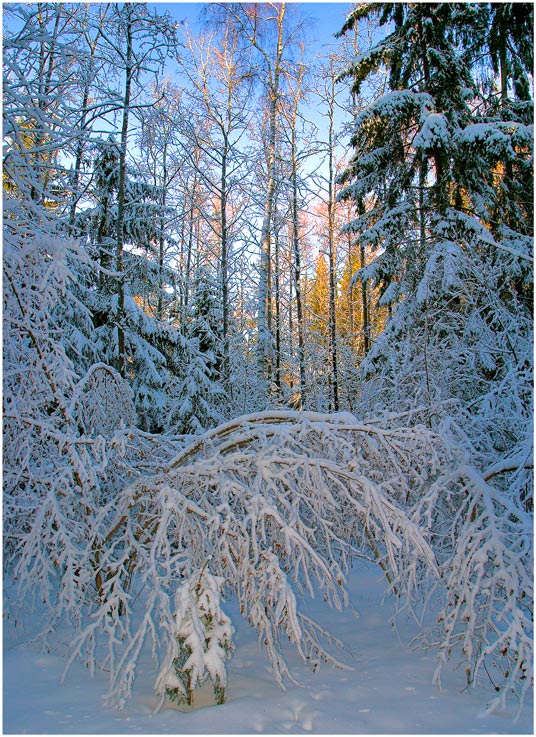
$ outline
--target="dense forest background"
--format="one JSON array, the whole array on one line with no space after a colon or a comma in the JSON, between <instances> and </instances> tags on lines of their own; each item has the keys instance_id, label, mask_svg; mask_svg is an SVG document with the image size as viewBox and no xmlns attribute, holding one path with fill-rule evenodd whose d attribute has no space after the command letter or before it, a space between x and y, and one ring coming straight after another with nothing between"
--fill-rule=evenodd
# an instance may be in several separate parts
<instances>
[{"instance_id":1,"label":"dense forest background","mask_svg":"<svg viewBox=\"0 0 536 737\"><path fill-rule=\"evenodd\" d=\"M531 664L533 289L533 5L522 3L358 3L326 54L311 58L301 4L206 4L200 35L157 7L145 4L18 3L4 4L3 316L4 528L6 578L48 606L44 637L66 614L82 632L73 654L94 659L98 632L109 638L111 624L127 633L132 579L151 570L146 616L124 658L112 656L111 690L120 701L129 691L136 646L157 619L169 633L164 661L185 675L178 653L189 637L174 624L175 607L191 613L203 579L208 599L199 628L219 623L218 655L189 677L187 689L207 672L223 690L230 635L216 595L236 578L250 622L259 629L278 679L287 673L272 632L284 622L290 638L329 659L311 624L297 624L286 578L311 589L311 570L336 603L339 561L362 544L385 569L398 597L425 578L401 542L416 545L446 588L442 632L436 643L445 659L453 647L465 648L471 683L481 663L492 660L499 696L526 691ZM275 443L279 453L296 454L289 482L272 464L240 477L232 464L251 463ZM215 493L269 492L276 494L277 508L214 499ZM377 432L367 451L355 451L340 423L367 437ZM337 528L328 496L356 482L355 496L338 502ZM165 484L140 481L160 472L178 452ZM161 691L182 689L162 668L157 685ZM347 521L349 508L364 531L361 538ZM313 472L303 459L330 457ZM312 505L302 493L308 484L321 502ZM186 582L174 605L172 581ZM370 483L354 476L357 457ZM252 540L260 540L273 558L261 555ZM295 431L304 420L322 429ZM198 455L210 446L219 462ZM168 496L171 477L181 498ZM201 527L185 531L193 517Z\"/></svg>"}]
</instances>

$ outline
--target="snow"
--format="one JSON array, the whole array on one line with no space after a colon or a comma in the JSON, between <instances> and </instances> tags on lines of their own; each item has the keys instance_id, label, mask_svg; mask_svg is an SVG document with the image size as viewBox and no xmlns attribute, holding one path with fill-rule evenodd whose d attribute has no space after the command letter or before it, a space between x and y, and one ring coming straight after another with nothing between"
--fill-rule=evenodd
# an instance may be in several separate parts
<instances>
[{"instance_id":1,"label":"snow","mask_svg":"<svg viewBox=\"0 0 536 737\"><path fill-rule=\"evenodd\" d=\"M378 115L390 119L396 119L400 114L409 110L421 110L423 113L433 109L434 101L428 93L414 92L408 89L391 91L372 103L363 111L357 115L355 123L356 127L360 126L364 122L373 118Z\"/></svg>"},{"instance_id":2,"label":"snow","mask_svg":"<svg viewBox=\"0 0 536 737\"><path fill-rule=\"evenodd\" d=\"M400 617L396 628L389 622L393 609L390 600L381 603L386 581L378 568L362 561L351 570L349 584L352 604L359 613L357 620L350 608L339 613L327 608L319 598L310 602L308 614L332 631L345 644L338 658L354 670L341 670L322 664L314 673L302 664L296 652L284 652L298 685L288 684L285 692L278 687L264 654L260 652L255 632L240 617L234 600L222 604L236 626L235 651L229 665L227 703L183 712L167 702L161 712L154 713L159 701L153 690L155 671L149 650L142 655L132 696L122 712L104 705L108 674L98 670L94 679L78 661L69 669L62 686L60 682L67 658L69 634L65 629L58 634L56 652L40 654L23 637L5 629L4 639L3 734L219 734L260 733L383 734L533 734L532 705L526 704L515 722L515 704L489 715L483 714L495 692L465 687L464 669L453 662L443 667L441 691L431 683L437 662L433 652L409 648L408 644L418 631L417 625Z\"/></svg>"},{"instance_id":3,"label":"snow","mask_svg":"<svg viewBox=\"0 0 536 737\"><path fill-rule=\"evenodd\" d=\"M442 147L446 147L452 134L449 130L447 120L445 115L436 113L423 114L422 126L415 138L413 144L415 149L422 148L426 150Z\"/></svg>"}]
</instances>

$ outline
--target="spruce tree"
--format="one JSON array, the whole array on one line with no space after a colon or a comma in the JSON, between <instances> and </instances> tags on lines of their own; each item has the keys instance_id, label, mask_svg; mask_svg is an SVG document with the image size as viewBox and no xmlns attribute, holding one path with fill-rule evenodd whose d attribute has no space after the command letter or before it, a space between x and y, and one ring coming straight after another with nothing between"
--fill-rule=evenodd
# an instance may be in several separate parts
<instances>
[{"instance_id":1,"label":"spruce tree","mask_svg":"<svg viewBox=\"0 0 536 737\"><path fill-rule=\"evenodd\" d=\"M222 338L222 309L218 294L218 285L207 267L202 266L195 272L193 293L188 309L186 330L189 352L183 366L183 378L177 389L177 395L171 406L168 418L168 427L178 432L197 434L217 425L223 419L225 410L224 406L225 394L221 381L221 375L224 350Z\"/></svg>"},{"instance_id":2,"label":"spruce tree","mask_svg":"<svg viewBox=\"0 0 536 737\"><path fill-rule=\"evenodd\" d=\"M530 617L525 591L497 580L511 571L504 558L512 555L524 576L532 569L532 378L533 374L532 259L532 102L527 85L532 57L531 6L525 5L500 11L492 4L410 4L360 5L347 20L347 28L369 13L380 13L382 25L392 24L392 31L347 69L357 92L370 73L384 66L390 74L390 91L356 117L351 141L355 154L343 176L342 199L367 205L347 227L361 244L374 250L374 260L357 274L381 287L380 304L390 307L390 318L360 368L363 382L362 411L409 411L409 416L455 438L486 480L468 508L462 496L451 506L451 528L437 552L444 562L447 603L440 617L440 669L456 642L462 642L469 683L484 669L490 669L502 704L511 688L523 690L525 676L517 667L525 623Z\"/></svg>"},{"instance_id":3,"label":"spruce tree","mask_svg":"<svg viewBox=\"0 0 536 737\"><path fill-rule=\"evenodd\" d=\"M473 438L469 441L483 463L492 463L497 453L511 455L518 442L526 443L530 410L526 368L531 365L531 264L532 198L520 196L521 189L531 192L531 129L512 110L526 109L530 101L519 99L516 89L526 91L526 85L506 84L509 102L498 106L500 80L494 77L491 50L482 75L478 56L490 41L495 11L485 4L409 4L359 7L349 18L347 28L364 15L380 12L382 24L392 23L393 30L346 71L357 93L372 71L384 66L389 70L391 90L357 116L351 142L356 153L342 177L345 186L340 198L366 202L368 207L347 226L376 257L362 274L381 287L380 305L390 306L393 315L362 365L363 374L373 377L374 394L380 392L385 408L425 406L430 424L442 416L438 403L458 399L459 417L469 412ZM531 35L508 46L512 49L531 46ZM513 412L519 441L510 434ZM528 52L514 63L526 66ZM509 403L504 401L504 381L508 384Z\"/></svg>"},{"instance_id":4,"label":"spruce tree","mask_svg":"<svg viewBox=\"0 0 536 737\"><path fill-rule=\"evenodd\" d=\"M182 355L187 349L186 341L171 320L172 290L168 289L176 278L170 267L161 268L159 261L158 243L160 216L157 190L132 171L128 171L125 184L126 200L124 216L124 248L122 256L124 275L122 279L123 304L121 321L127 359L123 377L131 387L140 424L147 431L160 431L163 427L163 419L168 408L168 390L180 372ZM89 308L93 324L82 354L73 357L83 374L94 362L102 362L119 370L116 335L119 316L114 264L114 256L118 190L119 152L113 136L105 141L96 141L94 149L95 186L87 193L90 206L76 218L77 227L88 233L87 249L94 262L82 266L75 288L80 301ZM162 304L161 315L155 315L152 304Z\"/></svg>"}]
</instances>

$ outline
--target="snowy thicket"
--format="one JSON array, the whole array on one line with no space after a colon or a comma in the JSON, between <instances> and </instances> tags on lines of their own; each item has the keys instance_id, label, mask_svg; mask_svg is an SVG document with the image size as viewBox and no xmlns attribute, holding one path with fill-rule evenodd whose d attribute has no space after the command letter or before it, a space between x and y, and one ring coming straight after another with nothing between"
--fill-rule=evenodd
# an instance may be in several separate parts
<instances>
[{"instance_id":1,"label":"snowy thicket","mask_svg":"<svg viewBox=\"0 0 536 737\"><path fill-rule=\"evenodd\" d=\"M121 705L129 697L142 647L153 645L156 693L190 705L196 688L211 681L216 701L224 701L233 627L224 609L231 596L257 634L279 684L292 677L283 646L288 639L305 662L337 664L334 637L307 616L307 598L320 595L336 609L349 604L344 581L355 555L378 563L398 606L421 614L424 602L436 608L437 626L421 639L439 650L438 681L448 656L463 657L468 684L487 680L497 689L496 707L515 692L522 698L532 683L533 542L532 127L530 12L525 4L364 4L352 12L348 25L377 12L391 33L350 64L356 94L372 72L388 70L390 90L356 115L351 142L356 152L343 176L341 197L356 209L346 231L349 252L360 251L363 326L352 316L352 331L367 333L359 367L351 344L339 352L351 381L338 396L360 416L276 410L224 419L297 396L296 345L300 356L300 392L307 385L307 406L328 407L327 390L344 376L333 359L333 376L325 383L327 281L316 274L295 331L291 302L306 275L295 177L292 248L282 205L282 146L275 133L288 63L274 57L281 78L270 80L272 108L259 110L259 132L270 118L274 129L258 144L266 156L251 159L252 180L242 186L247 115L241 87L238 117L230 128L203 131L203 115L172 125L187 113L180 91L168 85L164 97L144 84L174 46L175 25L142 4L89 6L73 4L9 4L4 46L3 396L4 568L18 599L6 601L6 616L34 605L39 611L45 645L65 621L76 631L70 657L110 672L110 700ZM265 53L278 53L267 31L265 50L255 24L271 20L230 9L220 43ZM246 283L254 270L248 243L261 234L263 259L256 301ZM238 224L266 203L262 234L244 225L244 242L238 249ZM373 294L388 317L385 325L364 312ZM130 123L144 151L127 161ZM211 157L209 141L227 142L235 153ZM286 38L282 8L271 30ZM202 78L203 106L212 111L212 99ZM240 53L239 74L254 74ZM237 140L227 141L227 130L240 130ZM179 442L168 433L190 433Z\"/></svg>"},{"instance_id":2,"label":"snowy thicket","mask_svg":"<svg viewBox=\"0 0 536 737\"><path fill-rule=\"evenodd\" d=\"M168 671L177 655L176 592L201 569L217 577L223 592L236 594L245 617L256 628L280 684L290 674L279 646L284 632L303 657L315 663L320 659L334 660L320 640L328 636L300 610L297 597L321 592L337 608L347 603L343 578L354 552L375 556L398 588L411 593L417 581L420 563L435 568L434 557L418 528L387 493L393 488L404 496L424 485L439 469L446 451L425 431L389 433L348 423L348 418L281 413L246 417L209 432L174 459L166 473L133 485L118 495L99 525L99 539L103 541L103 601L93 614L90 626L82 630L76 651L84 654L94 668L97 642L102 638L107 641L106 667L111 670L111 695L120 700L128 695L141 642L151 636L157 649L166 651L163 668ZM131 585L133 572L136 590L141 592L145 612L140 622L133 607ZM413 467L412 458L425 447L431 450L425 467ZM119 630L127 639L116 636Z\"/></svg>"},{"instance_id":3,"label":"snowy thicket","mask_svg":"<svg viewBox=\"0 0 536 737\"><path fill-rule=\"evenodd\" d=\"M427 517L435 510L445 511L450 524L448 530L436 533L437 541L434 547L438 555L445 556L444 579L447 595L445 606L439 617L441 628L438 642L440 655L436 678L440 679L441 668L455 646L459 646L467 663L466 672L468 684L480 677L489 678L498 694L490 706L504 705L510 693L515 692L522 697L533 687L533 595L532 518L515 499L509 499L498 489L492 486L473 469L465 468L461 477L464 483L449 499L436 489L426 495L421 504L421 512Z\"/></svg>"},{"instance_id":4,"label":"snowy thicket","mask_svg":"<svg viewBox=\"0 0 536 737\"><path fill-rule=\"evenodd\" d=\"M528 563L529 535L519 533L528 518L514 503L506 504L498 491L436 434L421 426L407 428L357 422L354 416L274 411L238 418L200 436L173 458L162 473L150 473L170 450L156 447L154 437L118 430L111 440L83 438L85 467L94 469L83 497L52 487L44 494L29 526L17 535L15 576L28 596L41 596L50 607L45 636L63 615L75 622L79 631L70 659L81 655L91 670L100 667L110 671L110 699L122 705L130 693L140 652L146 641L151 642L158 669L155 687L159 694L191 704L195 687L211 679L219 702L225 697L225 662L232 649L232 627L221 606L227 596L237 596L242 614L256 630L279 684L292 677L280 645L286 638L314 668L321 661L336 664L331 635L308 617L302 603L319 594L336 609L349 604L344 581L354 556L365 556L383 567L390 590L404 607L419 607L433 589L447 596L435 642L443 663L456 643L460 643L467 659L467 678L473 682L490 653L496 661L492 676L503 701L511 689L525 690L531 679L531 627L532 577ZM142 463L145 458L145 474L126 488L118 482Z\"/></svg>"},{"instance_id":5,"label":"snowy thicket","mask_svg":"<svg viewBox=\"0 0 536 737\"><path fill-rule=\"evenodd\" d=\"M73 265L84 258L76 244L36 231L30 238L13 216L4 232L4 343L3 386L4 433L3 455L5 562L7 572L22 582L22 595L46 605L50 616L43 634L48 635L65 614L77 620L83 618L89 589L92 597L103 586L98 566L101 553L97 522L126 481L161 464L177 449L168 440L146 434L130 426L135 419L130 389L111 367L98 363L79 381L62 343L62 305L80 313L82 319L88 316L72 293Z\"/></svg>"}]
</instances>

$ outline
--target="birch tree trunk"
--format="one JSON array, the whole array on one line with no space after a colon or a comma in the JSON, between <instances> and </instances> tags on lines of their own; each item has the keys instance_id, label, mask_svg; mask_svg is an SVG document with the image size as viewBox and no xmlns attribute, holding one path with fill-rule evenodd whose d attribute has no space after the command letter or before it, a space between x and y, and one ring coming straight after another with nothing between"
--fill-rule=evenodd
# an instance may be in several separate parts
<instances>
[{"instance_id":1,"label":"birch tree trunk","mask_svg":"<svg viewBox=\"0 0 536 737\"><path fill-rule=\"evenodd\" d=\"M277 7L277 43L274 58L270 59L268 53L260 47L255 36L252 40L253 45L261 52L267 63L269 110L267 178L267 186L260 246L260 263L257 324L258 332L257 363L257 375L261 396L267 396L267 391L272 375L272 362L271 349L272 338L270 328L270 300L269 289L271 260L270 247L276 177L275 175L277 122L278 116L278 103L280 95L280 83L283 49L283 29L285 13L285 2Z\"/></svg>"},{"instance_id":2,"label":"birch tree trunk","mask_svg":"<svg viewBox=\"0 0 536 737\"><path fill-rule=\"evenodd\" d=\"M338 365L336 332L336 260L335 237L335 188L334 145L334 131L335 77L333 72L330 81L330 93L328 113L329 119L328 148L328 165L329 171L328 194L328 241L329 247L328 251L329 265L329 331L331 364L333 400L333 411L338 411L339 407L338 384Z\"/></svg>"},{"instance_id":3,"label":"birch tree trunk","mask_svg":"<svg viewBox=\"0 0 536 737\"><path fill-rule=\"evenodd\" d=\"M269 288L271 259L270 248L270 239L275 186L275 146L277 111L277 98L274 87L270 91L268 162L268 179L261 235L260 250L260 260L257 325L258 335L257 362L257 374L262 393L265 394L272 372L271 359L270 306Z\"/></svg>"},{"instance_id":4,"label":"birch tree trunk","mask_svg":"<svg viewBox=\"0 0 536 737\"><path fill-rule=\"evenodd\" d=\"M125 67L125 88L123 102L122 122L119 155L119 173L115 261L116 278L117 318L117 367L120 374L125 377L125 337L124 333L125 301L123 266L125 207L126 161L130 105L132 80L134 68L133 57L133 27L132 6L126 5L123 11L125 15L125 41L126 45L124 61Z\"/></svg>"},{"instance_id":5,"label":"birch tree trunk","mask_svg":"<svg viewBox=\"0 0 536 737\"><path fill-rule=\"evenodd\" d=\"M301 283L301 257L299 231L298 186L298 167L297 156L296 123L299 95L300 95L303 70L300 65L296 102L290 122L291 128L291 167L292 189L292 237L294 264L293 285L295 290L298 342L298 357L300 384L298 408L303 409L306 403L306 383L304 329L304 319Z\"/></svg>"},{"instance_id":6,"label":"birch tree trunk","mask_svg":"<svg viewBox=\"0 0 536 737\"><path fill-rule=\"evenodd\" d=\"M339 407L338 364L337 341L336 296L337 281L335 208L336 204L335 193L335 167L334 148L335 144L334 121L336 100L335 99L335 82L337 74L334 63L335 59L332 55L329 60L329 65L325 70L323 88L319 95L326 106L328 125L327 152L328 157L327 186L327 236L329 276L329 292L328 333L329 339L330 373L329 382L332 389L332 406L334 411L338 411Z\"/></svg>"}]
</instances>

